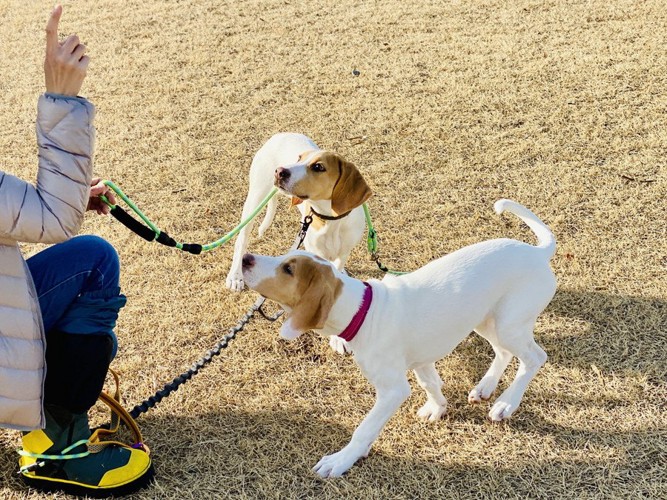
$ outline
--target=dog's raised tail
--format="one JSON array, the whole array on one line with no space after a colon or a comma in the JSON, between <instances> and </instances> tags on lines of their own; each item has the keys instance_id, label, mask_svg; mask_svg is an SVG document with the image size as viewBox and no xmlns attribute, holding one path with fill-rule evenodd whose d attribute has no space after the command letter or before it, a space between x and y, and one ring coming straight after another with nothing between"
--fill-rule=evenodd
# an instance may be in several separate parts
<instances>
[{"instance_id":1,"label":"dog's raised tail","mask_svg":"<svg viewBox=\"0 0 667 500\"><path fill-rule=\"evenodd\" d=\"M499 215L506 211L511 213L523 220L535 234L538 240L538 248L544 249L550 259L554 255L556 248L556 242L555 237L547 225L542 222L532 211L518 203L508 199L499 199L494 205L494 209Z\"/></svg>"}]
</instances>

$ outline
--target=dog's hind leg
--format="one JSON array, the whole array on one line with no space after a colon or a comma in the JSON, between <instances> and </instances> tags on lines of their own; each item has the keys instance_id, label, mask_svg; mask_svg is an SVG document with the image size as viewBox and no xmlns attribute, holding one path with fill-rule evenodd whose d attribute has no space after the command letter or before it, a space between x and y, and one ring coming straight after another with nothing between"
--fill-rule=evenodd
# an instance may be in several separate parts
<instances>
[{"instance_id":1,"label":"dog's hind leg","mask_svg":"<svg viewBox=\"0 0 667 500\"><path fill-rule=\"evenodd\" d=\"M479 403L483 400L488 400L492 394L496 389L500 379L505 371L513 356L513 354L499 345L495 329L495 323L493 318L489 318L481 325L474 330L489 342L493 348L495 356L490 367L484 376L476 386L470 392L468 396L468 402L472 404Z\"/></svg>"},{"instance_id":2,"label":"dog's hind leg","mask_svg":"<svg viewBox=\"0 0 667 500\"><path fill-rule=\"evenodd\" d=\"M437 371L434 363L430 363L416 368L414 370L418 384L423 388L427 395L427 402L416 412L419 418L433 422L438 420L446 413L447 407L447 401L441 390L443 382Z\"/></svg>"},{"instance_id":3,"label":"dog's hind leg","mask_svg":"<svg viewBox=\"0 0 667 500\"><path fill-rule=\"evenodd\" d=\"M515 377L512 383L495 402L489 413L489 418L493 421L501 421L509 418L517 409L530 382L547 359L547 353L534 342L533 335L534 321L523 325L513 332L511 336L503 336L501 331L499 337L502 347L518 358L520 363Z\"/></svg>"}]
</instances>

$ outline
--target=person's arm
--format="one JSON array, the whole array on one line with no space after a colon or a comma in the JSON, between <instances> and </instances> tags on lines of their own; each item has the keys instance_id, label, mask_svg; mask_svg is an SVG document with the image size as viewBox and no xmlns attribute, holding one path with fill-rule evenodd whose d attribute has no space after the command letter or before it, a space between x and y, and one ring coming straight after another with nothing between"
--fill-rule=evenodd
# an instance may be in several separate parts
<instances>
[{"instance_id":1,"label":"person's arm","mask_svg":"<svg viewBox=\"0 0 667 500\"><path fill-rule=\"evenodd\" d=\"M37 124L37 132L39 167L36 187L0 170L0 239L16 241L50 243L59 242L77 234L82 223L84 213L88 205L92 175L92 160L94 145L94 106L85 99L77 97L86 74L89 60L76 35L71 35L62 42L58 41L58 25L63 7L57 6L53 11L47 25L46 55L44 66L47 93L39 97Z\"/></svg>"}]
</instances>

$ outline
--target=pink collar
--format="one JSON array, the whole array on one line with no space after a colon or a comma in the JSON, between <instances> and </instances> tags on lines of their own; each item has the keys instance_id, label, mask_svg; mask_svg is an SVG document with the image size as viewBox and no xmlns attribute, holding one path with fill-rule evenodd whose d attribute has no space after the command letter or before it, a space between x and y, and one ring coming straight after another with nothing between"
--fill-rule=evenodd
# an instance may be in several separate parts
<instances>
[{"instance_id":1,"label":"pink collar","mask_svg":"<svg viewBox=\"0 0 667 500\"><path fill-rule=\"evenodd\" d=\"M354 316L348 326L338 336L348 342L355 338L364 321L372 303L373 295L372 287L368 283L364 282L365 290L360 308Z\"/></svg>"}]
</instances>

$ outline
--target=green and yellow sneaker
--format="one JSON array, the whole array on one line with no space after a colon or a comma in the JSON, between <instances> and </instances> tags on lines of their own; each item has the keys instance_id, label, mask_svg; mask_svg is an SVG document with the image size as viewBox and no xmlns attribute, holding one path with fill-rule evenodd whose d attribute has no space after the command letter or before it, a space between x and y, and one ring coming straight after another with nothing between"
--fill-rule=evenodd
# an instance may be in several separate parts
<instances>
[{"instance_id":1,"label":"green and yellow sneaker","mask_svg":"<svg viewBox=\"0 0 667 500\"><path fill-rule=\"evenodd\" d=\"M28 486L41 491L61 491L71 494L99 497L118 496L131 493L149 484L153 476L153 469L149 455L145 447L134 448L115 441L98 442L89 429L87 413L74 414L56 406L46 405L45 409L46 419L46 429L36 430L23 435L21 457L19 461L21 477Z\"/></svg>"}]
</instances>

